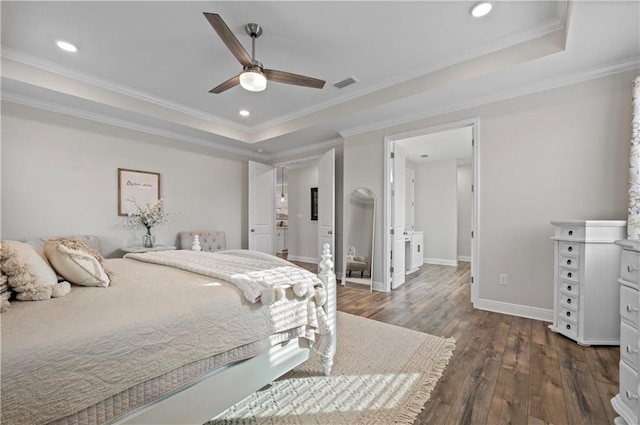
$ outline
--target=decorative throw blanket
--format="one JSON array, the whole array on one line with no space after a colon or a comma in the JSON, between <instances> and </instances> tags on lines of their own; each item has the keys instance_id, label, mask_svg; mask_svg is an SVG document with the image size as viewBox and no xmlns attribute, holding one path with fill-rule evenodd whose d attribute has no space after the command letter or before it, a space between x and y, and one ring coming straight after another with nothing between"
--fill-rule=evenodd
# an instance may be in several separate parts
<instances>
[{"instance_id":1,"label":"decorative throw blanket","mask_svg":"<svg viewBox=\"0 0 640 425\"><path fill-rule=\"evenodd\" d=\"M203 252L182 250L141 253L129 253L125 257L147 262L169 266L223 280L233 284L242 291L245 298L252 303L260 301L267 306L284 297L284 289L291 288L298 297L316 298L316 305L323 305L326 299L326 295L322 282L317 276L284 260L255 251L239 250L234 250L214 252Z\"/></svg>"},{"instance_id":2,"label":"decorative throw blanket","mask_svg":"<svg viewBox=\"0 0 640 425\"><path fill-rule=\"evenodd\" d=\"M309 326L316 328L316 333L322 337L330 335L330 329L325 311L321 307L327 300L326 290L321 280L314 274L277 257L255 251L243 250L230 250L214 252L207 252L184 250L173 250L142 253L132 253L125 255L125 258L172 267L223 280L236 286L243 294L246 300L252 303L260 302L266 306L285 298L286 290L291 288L295 295L308 300L308 316ZM324 354L319 347L325 347L325 341L316 341L314 346L319 353Z\"/></svg>"}]
</instances>

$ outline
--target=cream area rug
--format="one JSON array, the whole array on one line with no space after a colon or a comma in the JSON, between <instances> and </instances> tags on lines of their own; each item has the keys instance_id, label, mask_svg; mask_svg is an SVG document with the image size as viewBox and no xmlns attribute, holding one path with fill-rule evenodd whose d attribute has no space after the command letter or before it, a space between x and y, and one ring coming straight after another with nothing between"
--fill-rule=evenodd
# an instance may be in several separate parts
<instances>
[{"instance_id":1,"label":"cream area rug","mask_svg":"<svg viewBox=\"0 0 640 425\"><path fill-rule=\"evenodd\" d=\"M455 342L452 338L448 339L344 313L338 312L337 321L337 350L331 376L323 376L319 357L314 354L308 360L267 387L253 394L205 425L256 424L325 424L329 425L352 424L412 424L424 406L453 353Z\"/></svg>"}]
</instances>

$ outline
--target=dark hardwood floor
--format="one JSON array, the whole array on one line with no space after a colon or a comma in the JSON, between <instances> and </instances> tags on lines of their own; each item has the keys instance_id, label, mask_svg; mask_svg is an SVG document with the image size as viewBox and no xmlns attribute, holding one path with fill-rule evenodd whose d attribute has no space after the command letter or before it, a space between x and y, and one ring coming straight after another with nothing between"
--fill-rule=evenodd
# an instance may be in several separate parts
<instances>
[{"instance_id":1,"label":"dark hardwood floor","mask_svg":"<svg viewBox=\"0 0 640 425\"><path fill-rule=\"evenodd\" d=\"M609 401L618 391L619 347L582 347L573 341L552 332L547 327L548 323L473 309L470 300L470 263L461 263L459 267L425 265L417 272L408 276L409 280L400 288L389 293L375 292L371 293L338 286L337 310L432 334L456 339L456 349L443 375L415 424L576 424L612 424L616 416Z\"/></svg>"}]
</instances>

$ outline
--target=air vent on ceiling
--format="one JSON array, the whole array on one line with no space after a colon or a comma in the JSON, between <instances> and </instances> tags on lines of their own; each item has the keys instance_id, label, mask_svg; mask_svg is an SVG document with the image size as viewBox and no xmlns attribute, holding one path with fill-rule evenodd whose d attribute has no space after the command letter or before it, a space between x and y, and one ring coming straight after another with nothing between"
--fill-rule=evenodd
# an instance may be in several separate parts
<instances>
[{"instance_id":1,"label":"air vent on ceiling","mask_svg":"<svg viewBox=\"0 0 640 425\"><path fill-rule=\"evenodd\" d=\"M347 78L332 85L335 87L339 89L341 89L350 85L354 84L358 82L358 80L353 77L347 77Z\"/></svg>"}]
</instances>

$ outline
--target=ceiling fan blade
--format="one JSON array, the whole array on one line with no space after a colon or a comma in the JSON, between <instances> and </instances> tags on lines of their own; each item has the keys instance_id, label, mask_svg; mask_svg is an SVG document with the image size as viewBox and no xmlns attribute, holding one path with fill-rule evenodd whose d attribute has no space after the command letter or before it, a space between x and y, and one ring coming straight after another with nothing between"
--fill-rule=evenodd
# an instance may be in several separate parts
<instances>
[{"instance_id":1,"label":"ceiling fan blade","mask_svg":"<svg viewBox=\"0 0 640 425\"><path fill-rule=\"evenodd\" d=\"M241 64L244 66L249 66L253 65L252 59L226 24L218 14L203 12L203 13L211 25L218 34L227 47Z\"/></svg>"},{"instance_id":2,"label":"ceiling fan blade","mask_svg":"<svg viewBox=\"0 0 640 425\"><path fill-rule=\"evenodd\" d=\"M307 87L314 88L322 89L325 83L325 81L314 78L277 70L264 69L263 72L268 80L269 80L281 83L289 84Z\"/></svg>"},{"instance_id":3,"label":"ceiling fan blade","mask_svg":"<svg viewBox=\"0 0 640 425\"><path fill-rule=\"evenodd\" d=\"M237 75L217 86L209 91L210 93L219 94L239 84L240 80L238 75Z\"/></svg>"}]
</instances>

